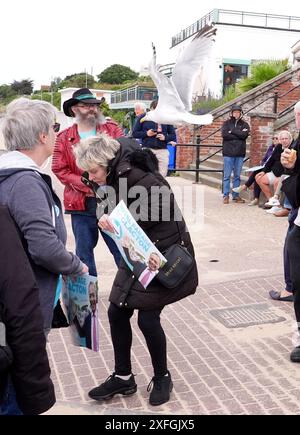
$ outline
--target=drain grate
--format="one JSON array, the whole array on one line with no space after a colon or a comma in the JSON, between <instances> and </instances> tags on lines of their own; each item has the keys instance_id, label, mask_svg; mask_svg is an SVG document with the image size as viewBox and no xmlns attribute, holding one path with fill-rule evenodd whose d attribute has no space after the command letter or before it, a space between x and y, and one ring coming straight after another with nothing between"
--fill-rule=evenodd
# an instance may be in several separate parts
<instances>
[{"instance_id":1,"label":"drain grate","mask_svg":"<svg viewBox=\"0 0 300 435\"><path fill-rule=\"evenodd\" d=\"M255 305L240 306L231 308L215 310L210 311L210 314L216 318L221 323L227 328L239 328L252 326L271 323L279 323L285 321L286 319L277 315L268 304L253 304Z\"/></svg>"}]
</instances>

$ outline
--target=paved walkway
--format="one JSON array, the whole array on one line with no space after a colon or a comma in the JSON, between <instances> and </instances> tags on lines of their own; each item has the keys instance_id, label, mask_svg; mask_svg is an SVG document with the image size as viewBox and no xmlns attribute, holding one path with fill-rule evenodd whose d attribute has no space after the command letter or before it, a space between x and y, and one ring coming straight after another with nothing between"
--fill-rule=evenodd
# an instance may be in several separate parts
<instances>
[{"instance_id":1,"label":"paved walkway","mask_svg":"<svg viewBox=\"0 0 300 435\"><path fill-rule=\"evenodd\" d=\"M113 370L113 355L106 312L108 294L115 272L114 262L101 239L97 248L97 261L100 277L101 352L97 354L91 351L72 346L67 330L53 331L50 336L49 353L58 402L48 414L149 414L153 413L197 415L202 414L300 414L300 367L289 362L289 353L293 346L293 336L295 329L292 303L271 301L268 297L268 290L283 288L282 251L287 222L285 218L276 218L267 214L261 209L238 204L222 205L220 193L213 189L201 186L194 186L199 195L203 195L203 219L190 226L199 266L200 285L195 295L165 308L162 315L162 322L168 338L168 350L169 366L174 382L174 388L170 402L163 406L154 408L148 404L147 386L152 376L150 359L142 336L133 317L133 368L138 386L138 393L125 399L118 396L109 402L99 403L90 400L87 395L88 390L104 380ZM173 176L170 180L173 186L181 188L191 185L188 181ZM258 324L249 327L229 328L225 322L244 323L248 320ZM69 247L74 248L68 216ZM192 206L185 210L187 220L191 222ZM239 307L239 313L217 311Z\"/></svg>"}]
</instances>

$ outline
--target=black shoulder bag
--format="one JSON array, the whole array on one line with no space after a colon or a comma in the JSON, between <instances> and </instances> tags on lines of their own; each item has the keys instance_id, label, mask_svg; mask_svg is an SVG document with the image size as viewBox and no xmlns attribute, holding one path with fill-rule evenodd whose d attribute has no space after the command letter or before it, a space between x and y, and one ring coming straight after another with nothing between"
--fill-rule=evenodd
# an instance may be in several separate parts
<instances>
[{"instance_id":1,"label":"black shoulder bag","mask_svg":"<svg viewBox=\"0 0 300 435\"><path fill-rule=\"evenodd\" d=\"M184 244L181 233L179 227L178 222L176 222L178 231L180 235L181 240L181 244L174 244L169 247L163 254L166 259L167 259L167 263L160 269L158 274L155 278L165 287L171 289L176 287L180 285L181 283L191 271L195 264L195 259L188 251Z\"/></svg>"}]
</instances>

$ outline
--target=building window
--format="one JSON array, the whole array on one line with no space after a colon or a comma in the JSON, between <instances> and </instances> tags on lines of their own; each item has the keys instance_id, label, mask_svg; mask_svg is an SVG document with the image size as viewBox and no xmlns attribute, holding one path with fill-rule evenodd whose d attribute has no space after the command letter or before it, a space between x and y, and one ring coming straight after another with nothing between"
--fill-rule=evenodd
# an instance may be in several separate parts
<instances>
[{"instance_id":1,"label":"building window","mask_svg":"<svg viewBox=\"0 0 300 435\"><path fill-rule=\"evenodd\" d=\"M226 89L230 86L235 84L239 79L247 76L248 74L248 66L246 65L232 64L225 64L224 66L223 81L223 94L225 94Z\"/></svg>"}]
</instances>

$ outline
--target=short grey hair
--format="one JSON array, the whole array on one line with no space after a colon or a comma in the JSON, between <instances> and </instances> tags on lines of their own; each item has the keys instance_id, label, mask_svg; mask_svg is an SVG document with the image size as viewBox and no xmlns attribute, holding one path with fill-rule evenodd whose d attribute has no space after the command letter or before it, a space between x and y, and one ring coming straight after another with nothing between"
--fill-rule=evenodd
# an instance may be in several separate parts
<instances>
[{"instance_id":1,"label":"short grey hair","mask_svg":"<svg viewBox=\"0 0 300 435\"><path fill-rule=\"evenodd\" d=\"M48 134L54 122L56 114L56 110L54 106L47 102L38 100L31 100L27 98L20 98L11 102L7 107L2 132L4 137L6 149L10 151L21 150L32 150L39 144L40 140L39 138L40 134Z\"/></svg>"},{"instance_id":2,"label":"short grey hair","mask_svg":"<svg viewBox=\"0 0 300 435\"><path fill-rule=\"evenodd\" d=\"M139 108L144 109L142 110L146 111L146 106L145 104L141 102L138 102L134 104L134 109Z\"/></svg>"},{"instance_id":3,"label":"short grey hair","mask_svg":"<svg viewBox=\"0 0 300 435\"><path fill-rule=\"evenodd\" d=\"M283 130L279 132L278 137L282 136L283 135L288 135L290 139L291 143L293 141L293 137L291 133L287 130Z\"/></svg>"},{"instance_id":4,"label":"short grey hair","mask_svg":"<svg viewBox=\"0 0 300 435\"><path fill-rule=\"evenodd\" d=\"M116 154L120 148L120 143L106 134L99 134L98 136L92 137L81 141L74 149L76 160L77 166L83 170L88 171L96 165L103 167L107 167L110 161L115 158Z\"/></svg>"}]
</instances>

